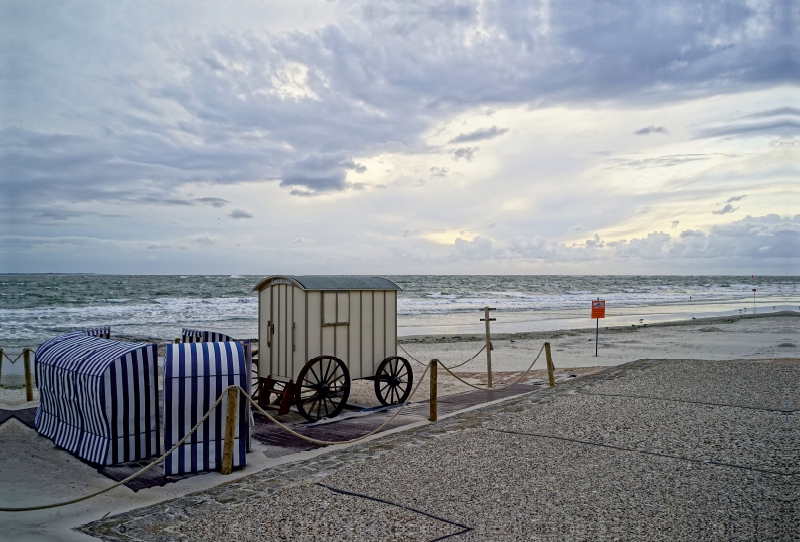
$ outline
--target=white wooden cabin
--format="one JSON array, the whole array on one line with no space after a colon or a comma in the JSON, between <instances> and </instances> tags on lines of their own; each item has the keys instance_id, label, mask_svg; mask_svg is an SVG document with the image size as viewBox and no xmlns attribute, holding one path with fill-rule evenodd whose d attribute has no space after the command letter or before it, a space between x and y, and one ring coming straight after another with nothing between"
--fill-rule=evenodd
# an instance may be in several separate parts
<instances>
[{"instance_id":1,"label":"white wooden cabin","mask_svg":"<svg viewBox=\"0 0 800 542\"><path fill-rule=\"evenodd\" d=\"M397 292L402 289L390 280L378 277L350 276L303 276L278 275L265 278L254 287L259 294L259 377L297 382L298 376L307 361L323 354L340 358L349 369L351 379L374 377L382 361L397 354Z\"/></svg>"}]
</instances>

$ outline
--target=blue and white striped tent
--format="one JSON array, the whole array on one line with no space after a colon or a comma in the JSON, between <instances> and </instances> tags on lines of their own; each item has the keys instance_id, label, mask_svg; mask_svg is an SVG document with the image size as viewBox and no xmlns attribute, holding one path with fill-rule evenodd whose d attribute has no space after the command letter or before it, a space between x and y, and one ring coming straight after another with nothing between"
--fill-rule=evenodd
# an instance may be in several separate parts
<instances>
[{"instance_id":1,"label":"blue and white striped tent","mask_svg":"<svg viewBox=\"0 0 800 542\"><path fill-rule=\"evenodd\" d=\"M188 433L229 385L237 384L245 390L250 390L249 362L241 342L204 342L173 344L167 345L164 366L164 447L169 449ZM227 408L227 393L222 402L192 436L164 461L165 475L212 470L221 466ZM233 461L233 466L246 466L246 451L250 448L250 405L240 392L238 406Z\"/></svg>"},{"instance_id":2,"label":"blue and white striped tent","mask_svg":"<svg viewBox=\"0 0 800 542\"><path fill-rule=\"evenodd\" d=\"M103 327L99 328L86 329L82 331L89 336L98 337L108 339L110 339L110 334L111 332L110 327Z\"/></svg>"},{"instance_id":3,"label":"blue and white striped tent","mask_svg":"<svg viewBox=\"0 0 800 542\"><path fill-rule=\"evenodd\" d=\"M186 343L189 342L233 342L236 340L226 334L210 331L184 328L182 331L182 342Z\"/></svg>"},{"instance_id":4,"label":"blue and white striped tent","mask_svg":"<svg viewBox=\"0 0 800 542\"><path fill-rule=\"evenodd\" d=\"M40 404L34 419L39 433L50 438L59 446L92 463L107 465L137 460L156 455L159 451L159 439L157 373L157 345L114 341L91 336L81 330L56 337L42 344L36 351L36 379L40 394Z\"/></svg>"}]
</instances>

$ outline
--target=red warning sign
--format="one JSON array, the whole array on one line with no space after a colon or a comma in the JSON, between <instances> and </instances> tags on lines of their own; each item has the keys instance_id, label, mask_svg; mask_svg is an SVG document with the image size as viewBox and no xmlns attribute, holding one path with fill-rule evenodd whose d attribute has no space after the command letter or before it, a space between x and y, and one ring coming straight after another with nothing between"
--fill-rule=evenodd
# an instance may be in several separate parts
<instances>
[{"instance_id":1,"label":"red warning sign","mask_svg":"<svg viewBox=\"0 0 800 542\"><path fill-rule=\"evenodd\" d=\"M605 300L593 300L592 303L591 318L596 319L605 318Z\"/></svg>"}]
</instances>

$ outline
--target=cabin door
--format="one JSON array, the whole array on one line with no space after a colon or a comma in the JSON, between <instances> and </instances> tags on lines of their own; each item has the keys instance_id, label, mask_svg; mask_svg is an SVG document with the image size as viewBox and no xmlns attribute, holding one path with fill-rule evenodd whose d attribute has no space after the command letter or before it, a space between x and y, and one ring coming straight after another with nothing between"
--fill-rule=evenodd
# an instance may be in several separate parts
<instances>
[{"instance_id":1,"label":"cabin door","mask_svg":"<svg viewBox=\"0 0 800 542\"><path fill-rule=\"evenodd\" d=\"M270 339L270 357L271 375L287 379L293 377L292 357L293 331L292 327L293 317L293 286L285 284L272 285L270 308L271 316L268 334Z\"/></svg>"}]
</instances>

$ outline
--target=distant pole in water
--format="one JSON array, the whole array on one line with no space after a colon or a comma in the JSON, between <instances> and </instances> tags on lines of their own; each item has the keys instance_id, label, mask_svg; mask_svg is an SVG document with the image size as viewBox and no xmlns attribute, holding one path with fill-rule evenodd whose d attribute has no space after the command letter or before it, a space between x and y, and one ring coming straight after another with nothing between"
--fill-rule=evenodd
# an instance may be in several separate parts
<instances>
[{"instance_id":1,"label":"distant pole in water","mask_svg":"<svg viewBox=\"0 0 800 542\"><path fill-rule=\"evenodd\" d=\"M487 374L488 386L489 388L493 387L493 383L491 359L491 354L492 346L490 336L490 321L496 321L496 318L489 318L489 311L496 310L495 308L491 308L487 306L484 309L485 318L480 320L485 322L486 345L487 363Z\"/></svg>"},{"instance_id":2,"label":"distant pole in water","mask_svg":"<svg viewBox=\"0 0 800 542\"><path fill-rule=\"evenodd\" d=\"M752 290L753 294L754 306L754 311L756 307L756 293L757 289L753 288Z\"/></svg>"}]
</instances>

